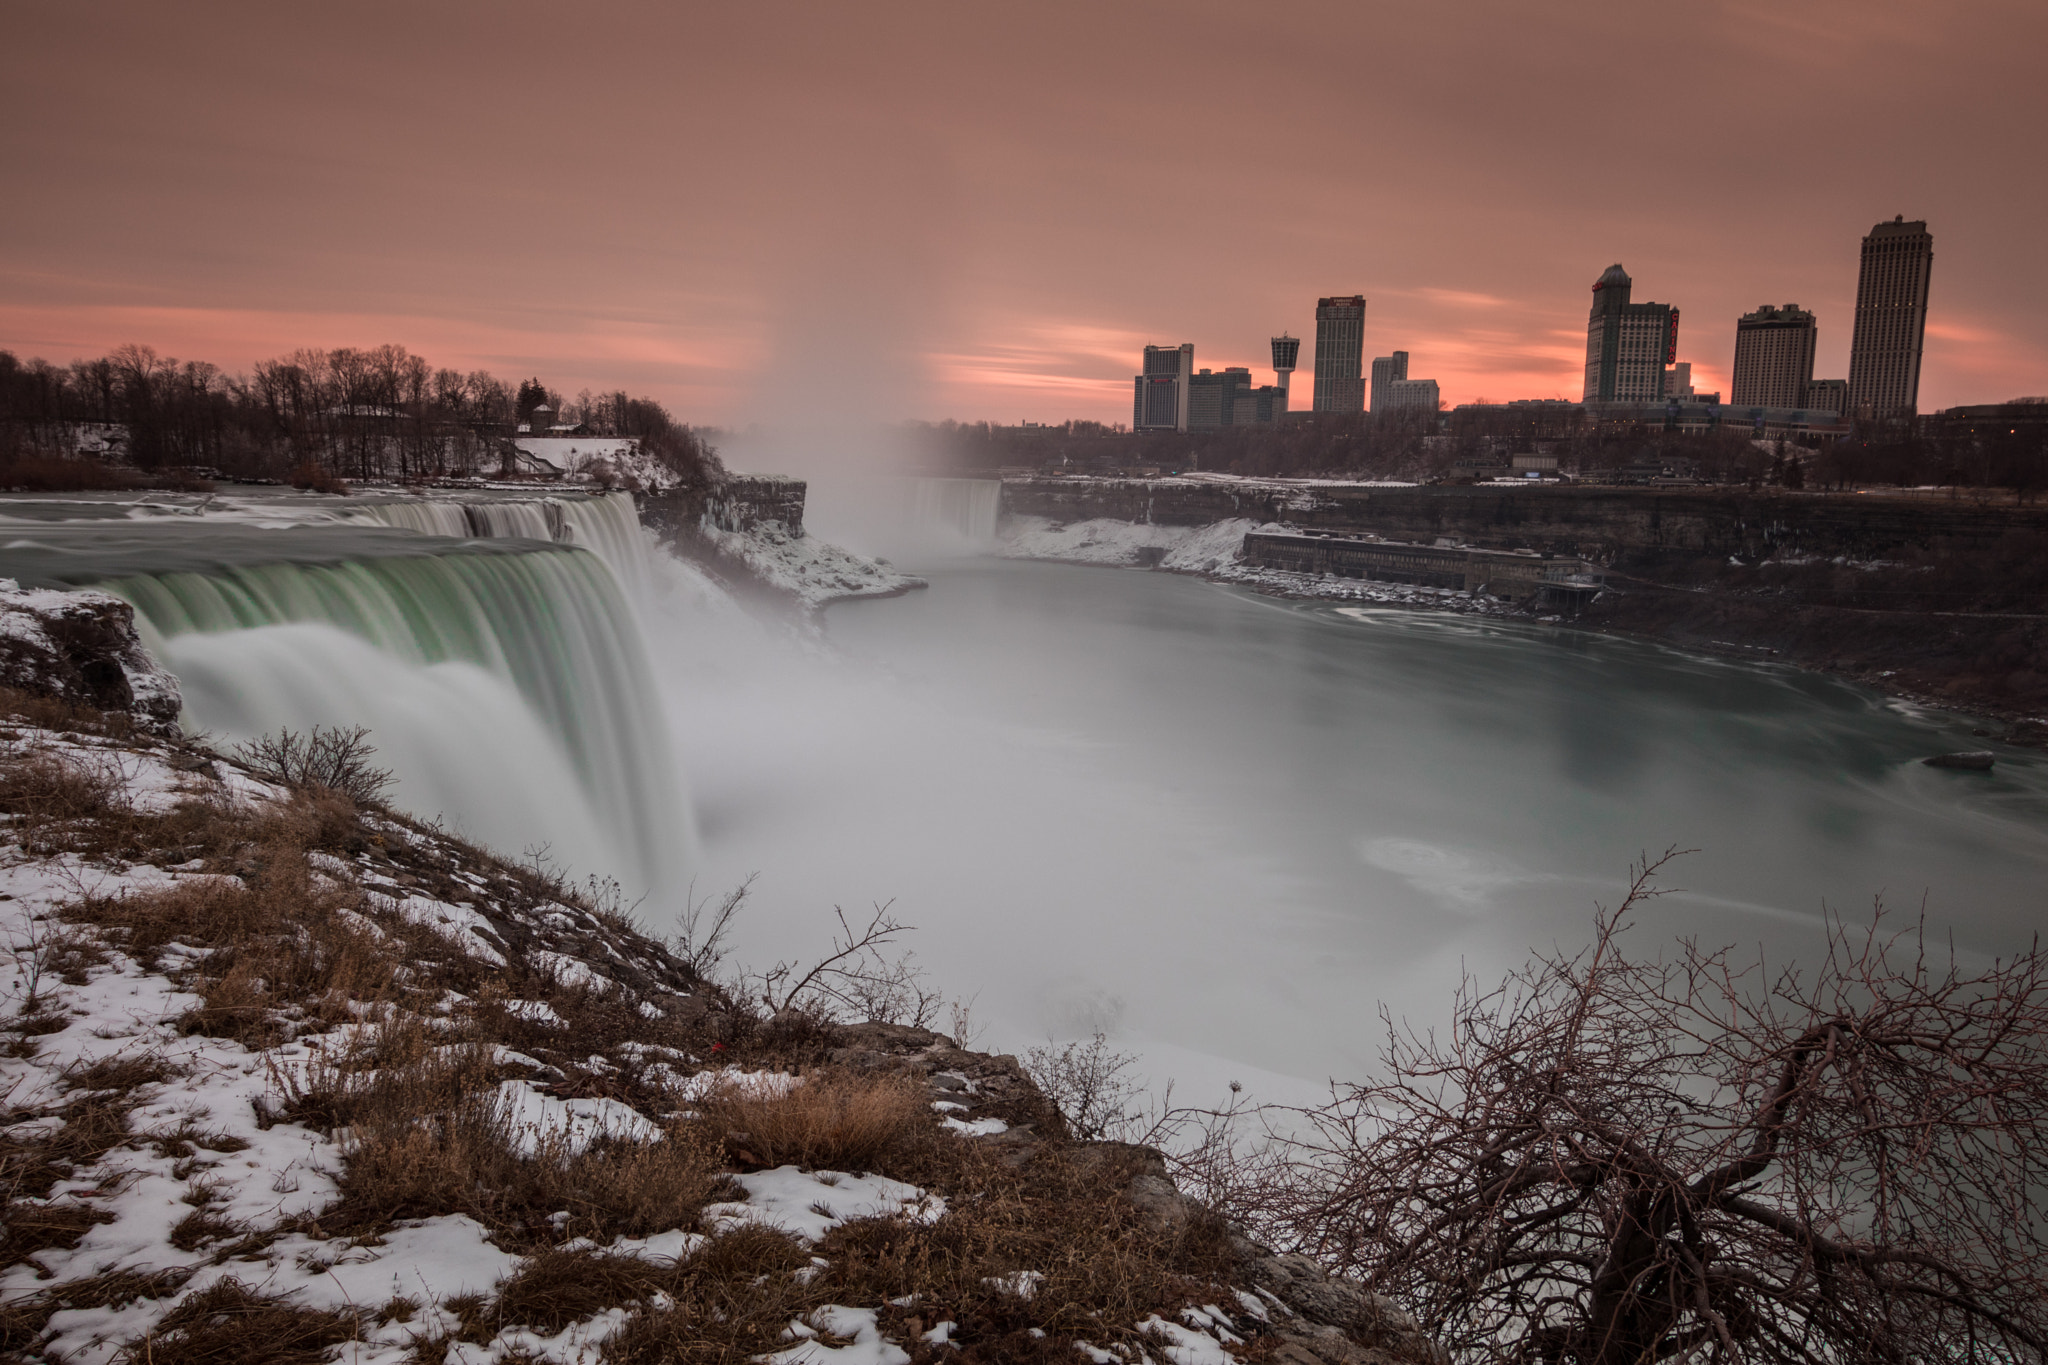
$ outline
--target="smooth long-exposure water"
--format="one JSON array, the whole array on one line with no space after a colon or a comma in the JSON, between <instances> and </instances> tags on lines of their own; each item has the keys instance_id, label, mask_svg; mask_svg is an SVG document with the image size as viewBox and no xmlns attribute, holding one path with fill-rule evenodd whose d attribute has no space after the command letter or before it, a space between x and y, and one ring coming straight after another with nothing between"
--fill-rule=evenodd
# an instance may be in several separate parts
<instances>
[{"instance_id":1,"label":"smooth long-exposure water","mask_svg":"<svg viewBox=\"0 0 2048 1365\"><path fill-rule=\"evenodd\" d=\"M1634 860L1674 845L1697 850L1672 865L1637 934L1647 952L1679 935L1763 946L1774 963L1815 952L1824 912L1864 918L1880 897L1902 923L1921 913L1971 958L2024 948L2048 911L2048 763L2008 751L1990 775L1924 768L1923 756L1983 744L1960 718L1920 712L1826 678L1547 626L1286 602L1171 574L992 560L905 558L928 592L831 608L829 635L843 658L708 683L698 724L679 715L709 847L707 878L719 886L760 871L750 950L770 954L824 939L826 907L892 899L941 984L979 999L1003 1048L1105 1026L1154 1071L1205 1087L1238 1075L1269 1093L1370 1067L1381 1003L1421 1023L1441 1020L1462 967L1491 978L1535 947L1584 941L1595 901L1615 902Z\"/></svg>"}]
</instances>

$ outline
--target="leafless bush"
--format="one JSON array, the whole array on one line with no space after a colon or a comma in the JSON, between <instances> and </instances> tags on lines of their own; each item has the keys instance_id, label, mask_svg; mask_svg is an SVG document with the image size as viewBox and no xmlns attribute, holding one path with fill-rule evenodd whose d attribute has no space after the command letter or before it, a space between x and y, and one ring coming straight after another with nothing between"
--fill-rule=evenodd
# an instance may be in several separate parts
<instances>
[{"instance_id":1,"label":"leafless bush","mask_svg":"<svg viewBox=\"0 0 2048 1365\"><path fill-rule=\"evenodd\" d=\"M1633 959L1623 940L1662 860L1641 869L1619 909L1599 915L1591 948L1539 957L1494 989L1463 989L1447 1036L1389 1027L1384 1081L1351 1087L1328 1107L1298 1115L1308 1126L1266 1208L1274 1229L1411 1308L1454 1354L1522 1362L2040 1360L2048 1332L2048 962L2037 949L1976 972L1934 958L1919 931L1829 924L1830 952L1816 970L1766 974L1762 963L1686 942L1672 961Z\"/></svg>"},{"instance_id":2,"label":"leafless bush","mask_svg":"<svg viewBox=\"0 0 2048 1365\"><path fill-rule=\"evenodd\" d=\"M1030 1049L1023 1064L1028 1075L1063 1118L1072 1136L1083 1141L1130 1140L1142 1126L1146 1107L1146 1089L1128 1073L1137 1060L1136 1055L1110 1051L1105 1033L1097 1031L1088 1042L1073 1041L1057 1047L1049 1040L1047 1046Z\"/></svg>"},{"instance_id":3,"label":"leafless bush","mask_svg":"<svg viewBox=\"0 0 2048 1365\"><path fill-rule=\"evenodd\" d=\"M298 792L337 794L361 806L377 805L394 779L389 770L373 767L368 760L378 751L366 741L370 732L362 726L329 728L316 725L304 735L285 729L236 746L235 756L259 775Z\"/></svg>"},{"instance_id":4,"label":"leafless bush","mask_svg":"<svg viewBox=\"0 0 2048 1365\"><path fill-rule=\"evenodd\" d=\"M778 962L773 968L751 975L749 992L773 1015L791 1010L829 1017L849 1016L864 1022L900 1023L929 1028L945 1004L942 994L924 989L922 972L911 953L891 955L881 951L915 928L899 923L884 905L876 907L865 927L855 930L842 908L834 907L840 929L827 955L806 967L799 962ZM736 908L746 886L727 899Z\"/></svg>"},{"instance_id":5,"label":"leafless bush","mask_svg":"<svg viewBox=\"0 0 2048 1365\"><path fill-rule=\"evenodd\" d=\"M688 899L679 918L679 928L673 945L676 955L684 961L697 978L707 981L717 981L725 957L727 936L733 921L750 895L755 877L751 875L715 902L708 897L704 900Z\"/></svg>"}]
</instances>

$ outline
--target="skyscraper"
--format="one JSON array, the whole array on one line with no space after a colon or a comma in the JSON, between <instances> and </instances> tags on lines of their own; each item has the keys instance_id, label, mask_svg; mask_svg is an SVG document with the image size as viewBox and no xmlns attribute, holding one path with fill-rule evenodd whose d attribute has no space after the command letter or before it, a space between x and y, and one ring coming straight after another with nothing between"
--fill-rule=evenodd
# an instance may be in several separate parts
<instances>
[{"instance_id":1,"label":"skyscraper","mask_svg":"<svg viewBox=\"0 0 2048 1365\"><path fill-rule=\"evenodd\" d=\"M1883 419L1916 409L1932 261L1932 239L1924 221L1906 222L1900 215L1891 224L1880 223L1863 239L1847 395L1850 415Z\"/></svg>"},{"instance_id":2,"label":"skyscraper","mask_svg":"<svg viewBox=\"0 0 2048 1365\"><path fill-rule=\"evenodd\" d=\"M1631 303L1632 281L1619 262L1608 269L1593 286L1593 301L1589 321L1583 400L1587 402L1655 402L1663 397L1665 366L1675 362L1679 309L1659 303Z\"/></svg>"},{"instance_id":3,"label":"skyscraper","mask_svg":"<svg viewBox=\"0 0 2048 1365\"><path fill-rule=\"evenodd\" d=\"M1377 413L1385 410L1388 404L1391 383L1408 379L1408 366L1409 354L1405 351L1396 350L1389 356L1373 359L1371 370L1370 411Z\"/></svg>"},{"instance_id":4,"label":"skyscraper","mask_svg":"<svg viewBox=\"0 0 2048 1365\"><path fill-rule=\"evenodd\" d=\"M1362 340L1366 301L1364 295L1324 297L1318 300L1313 411L1360 413L1364 408L1363 347Z\"/></svg>"},{"instance_id":5,"label":"skyscraper","mask_svg":"<svg viewBox=\"0 0 2048 1365\"><path fill-rule=\"evenodd\" d=\"M1145 346L1141 373L1135 377L1133 429L1188 429L1190 410L1190 384L1193 374L1193 346L1189 343L1175 347Z\"/></svg>"},{"instance_id":6,"label":"skyscraper","mask_svg":"<svg viewBox=\"0 0 2048 1365\"><path fill-rule=\"evenodd\" d=\"M1815 315L1788 302L1782 309L1768 304L1738 319L1730 403L1736 407L1798 408L1804 405L1807 388L1812 380L1817 330Z\"/></svg>"}]
</instances>

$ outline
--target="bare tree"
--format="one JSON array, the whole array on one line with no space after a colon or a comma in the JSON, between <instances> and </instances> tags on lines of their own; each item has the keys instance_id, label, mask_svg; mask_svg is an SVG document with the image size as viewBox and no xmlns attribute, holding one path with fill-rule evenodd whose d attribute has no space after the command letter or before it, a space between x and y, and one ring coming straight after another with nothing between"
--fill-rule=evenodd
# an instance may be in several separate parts
<instances>
[{"instance_id":1,"label":"bare tree","mask_svg":"<svg viewBox=\"0 0 2048 1365\"><path fill-rule=\"evenodd\" d=\"M1816 970L1767 973L1762 962L1685 943L1671 960L1634 961L1623 948L1631 918L1651 896L1660 860L1641 869L1618 910L1600 914L1590 949L1540 957L1493 990L1463 989L1448 1037L1389 1027L1384 1081L1350 1088L1308 1120L1288 1167L1293 1193L1266 1211L1288 1240L1358 1273L1417 1313L1449 1349L1473 1358L1582 1365L1673 1360L1878 1362L2042 1360L2048 1336L2048 964L2037 949L1973 972L1928 949L1921 931L1829 924L1830 951Z\"/></svg>"}]
</instances>

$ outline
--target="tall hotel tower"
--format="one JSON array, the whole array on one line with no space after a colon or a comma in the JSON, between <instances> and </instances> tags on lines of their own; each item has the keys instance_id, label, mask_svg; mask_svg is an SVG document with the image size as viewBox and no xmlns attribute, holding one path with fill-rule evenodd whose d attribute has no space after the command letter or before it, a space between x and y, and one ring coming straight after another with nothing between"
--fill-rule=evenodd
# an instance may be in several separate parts
<instances>
[{"instance_id":1,"label":"tall hotel tower","mask_svg":"<svg viewBox=\"0 0 2048 1365\"><path fill-rule=\"evenodd\" d=\"M1190 343L1174 347L1148 345L1144 348L1141 373L1135 377L1133 429L1188 429L1190 412L1190 382L1193 377L1193 347Z\"/></svg>"},{"instance_id":2,"label":"tall hotel tower","mask_svg":"<svg viewBox=\"0 0 2048 1365\"><path fill-rule=\"evenodd\" d=\"M1734 407L1800 408L1806 405L1807 390L1811 387L1817 334L1816 316L1788 302L1782 309L1767 304L1738 318L1731 399Z\"/></svg>"},{"instance_id":3,"label":"tall hotel tower","mask_svg":"<svg viewBox=\"0 0 2048 1365\"><path fill-rule=\"evenodd\" d=\"M1847 394L1850 415L1883 419L1916 409L1933 253L1927 223L1895 217L1894 222L1877 224L1863 240Z\"/></svg>"},{"instance_id":4,"label":"tall hotel tower","mask_svg":"<svg viewBox=\"0 0 2048 1365\"><path fill-rule=\"evenodd\" d=\"M1646 403L1663 399L1665 367L1675 362L1679 309L1659 303L1631 303L1632 280L1619 263L1609 267L1592 287L1593 301L1589 321L1583 398L1585 402Z\"/></svg>"},{"instance_id":5,"label":"tall hotel tower","mask_svg":"<svg viewBox=\"0 0 2048 1365\"><path fill-rule=\"evenodd\" d=\"M1367 302L1363 295L1320 298L1318 304L1313 399L1313 411L1358 413L1364 411L1365 385L1363 373L1363 324Z\"/></svg>"}]
</instances>

